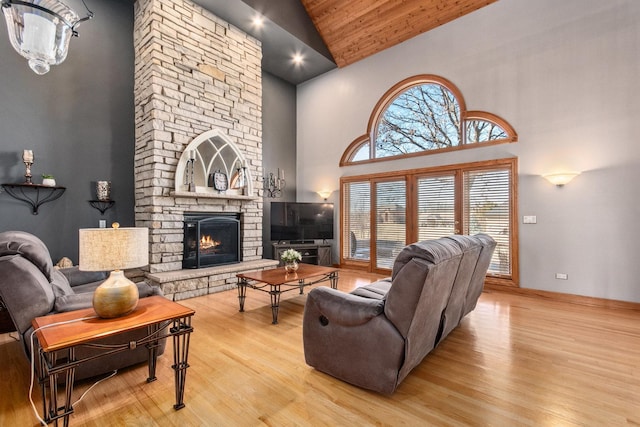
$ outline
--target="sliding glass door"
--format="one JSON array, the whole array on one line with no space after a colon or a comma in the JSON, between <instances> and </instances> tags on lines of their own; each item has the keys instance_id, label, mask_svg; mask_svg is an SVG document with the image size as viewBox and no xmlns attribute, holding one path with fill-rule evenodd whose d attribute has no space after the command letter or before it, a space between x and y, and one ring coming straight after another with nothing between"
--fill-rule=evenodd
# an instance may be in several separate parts
<instances>
[{"instance_id":1,"label":"sliding glass door","mask_svg":"<svg viewBox=\"0 0 640 427\"><path fill-rule=\"evenodd\" d=\"M489 270L489 276L498 282L510 285L517 284L517 238L516 190L515 181L517 165L517 159L504 159L490 162L482 162L429 169L393 172L342 179L342 236L341 265L363 268L375 272L387 273L392 269L395 258L401 249L408 243L432 239L454 234L468 234L487 233L498 242Z\"/></svg>"}]
</instances>

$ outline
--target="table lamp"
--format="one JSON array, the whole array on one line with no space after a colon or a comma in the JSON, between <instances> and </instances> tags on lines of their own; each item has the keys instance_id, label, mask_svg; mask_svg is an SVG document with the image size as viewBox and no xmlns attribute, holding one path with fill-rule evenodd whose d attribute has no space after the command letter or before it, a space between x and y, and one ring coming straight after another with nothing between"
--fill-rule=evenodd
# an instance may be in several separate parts
<instances>
[{"instance_id":1,"label":"table lamp","mask_svg":"<svg viewBox=\"0 0 640 427\"><path fill-rule=\"evenodd\" d=\"M133 311L137 306L139 296L137 286L132 281L125 277L123 270L147 265L149 260L148 249L148 228L133 227L129 228L120 228L118 223L113 223L111 228L79 229L79 270L84 271L111 271L109 277L95 290L93 298L93 307L100 318L113 318L125 315Z\"/></svg>"}]
</instances>

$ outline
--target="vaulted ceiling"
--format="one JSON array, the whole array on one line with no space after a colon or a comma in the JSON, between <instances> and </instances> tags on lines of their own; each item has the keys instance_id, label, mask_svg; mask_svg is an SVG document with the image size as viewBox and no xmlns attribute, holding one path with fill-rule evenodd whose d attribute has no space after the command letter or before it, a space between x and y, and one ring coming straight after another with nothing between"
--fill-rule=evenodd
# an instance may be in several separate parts
<instances>
[{"instance_id":1,"label":"vaulted ceiling","mask_svg":"<svg viewBox=\"0 0 640 427\"><path fill-rule=\"evenodd\" d=\"M330 51L338 67L346 66L469 13L498 0L321 0L301 0L301 1Z\"/></svg>"},{"instance_id":2,"label":"vaulted ceiling","mask_svg":"<svg viewBox=\"0 0 640 427\"><path fill-rule=\"evenodd\" d=\"M498 0L193 0L198 4L235 26L261 40L263 51L263 69L293 84L301 83L337 67L344 67L460 17ZM251 20L258 15L265 17L265 24L261 27L256 27ZM294 64L291 59L296 52L303 57L303 64Z\"/></svg>"}]
</instances>

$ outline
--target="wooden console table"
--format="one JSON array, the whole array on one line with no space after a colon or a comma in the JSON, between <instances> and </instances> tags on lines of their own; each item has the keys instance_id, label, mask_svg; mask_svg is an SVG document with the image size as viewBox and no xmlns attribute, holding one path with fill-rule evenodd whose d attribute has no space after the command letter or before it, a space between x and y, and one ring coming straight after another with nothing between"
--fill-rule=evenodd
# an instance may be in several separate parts
<instances>
[{"instance_id":1,"label":"wooden console table","mask_svg":"<svg viewBox=\"0 0 640 427\"><path fill-rule=\"evenodd\" d=\"M331 244L327 243L323 243L319 244L315 243L273 243L273 259L277 260L281 260L282 253L288 249L294 249L301 253L302 257L301 263L313 264L323 266L332 266L331 249ZM281 267L283 264L281 261L280 263Z\"/></svg>"},{"instance_id":2,"label":"wooden console table","mask_svg":"<svg viewBox=\"0 0 640 427\"><path fill-rule=\"evenodd\" d=\"M190 319L196 312L159 295L140 299L138 306L132 313L118 318L110 319L98 318L92 308L35 318L32 322L38 346L39 379L42 391L44 421L58 425L58 420L62 418L65 427L69 422L69 415L74 412L71 398L74 384L75 368L85 362L110 354L118 353L132 349L140 345L146 345L149 351L149 375L147 382L155 381L155 375L158 343L161 339L171 336L173 340L176 402L173 408L177 410L184 407L184 395L190 334L193 330ZM108 347L96 345L92 341L146 327L149 334L143 339ZM75 355L75 349L81 346L102 349L101 354L78 360ZM65 397L64 406L58 406L58 378L64 378ZM60 357L59 351L65 356Z\"/></svg>"}]
</instances>

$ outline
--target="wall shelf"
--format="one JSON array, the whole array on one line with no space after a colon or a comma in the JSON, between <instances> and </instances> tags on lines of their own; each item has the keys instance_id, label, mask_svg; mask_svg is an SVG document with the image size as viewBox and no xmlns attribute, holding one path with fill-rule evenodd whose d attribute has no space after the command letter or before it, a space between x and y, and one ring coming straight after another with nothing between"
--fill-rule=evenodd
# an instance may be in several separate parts
<instances>
[{"instance_id":1,"label":"wall shelf","mask_svg":"<svg viewBox=\"0 0 640 427\"><path fill-rule=\"evenodd\" d=\"M4 189L11 197L29 204L32 208L33 215L38 215L38 209L42 204L50 202L60 198L65 191L67 187L55 186L46 186L39 184L1 184Z\"/></svg>"},{"instance_id":2,"label":"wall shelf","mask_svg":"<svg viewBox=\"0 0 640 427\"><path fill-rule=\"evenodd\" d=\"M103 214L115 204L115 200L88 200L89 204L94 208L100 211L102 216Z\"/></svg>"}]
</instances>

